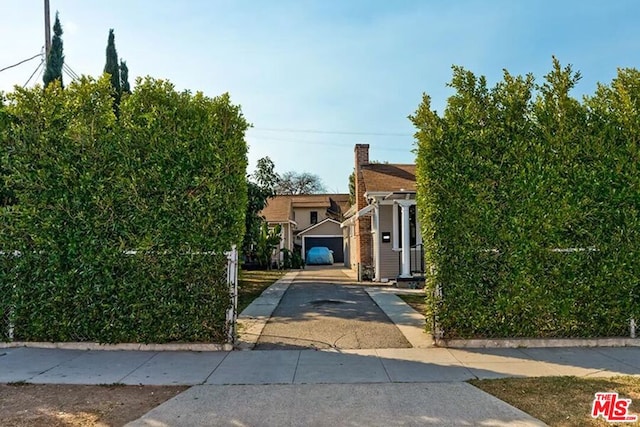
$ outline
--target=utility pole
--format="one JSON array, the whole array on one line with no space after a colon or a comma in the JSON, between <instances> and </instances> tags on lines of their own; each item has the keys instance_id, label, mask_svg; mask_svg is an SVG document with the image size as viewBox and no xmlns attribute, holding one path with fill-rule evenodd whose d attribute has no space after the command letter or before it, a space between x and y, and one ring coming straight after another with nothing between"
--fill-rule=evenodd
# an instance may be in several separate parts
<instances>
[{"instance_id":1,"label":"utility pole","mask_svg":"<svg viewBox=\"0 0 640 427\"><path fill-rule=\"evenodd\" d=\"M50 49L51 51L51 32L50 17L50 13L49 0L44 0L44 9L45 31L45 60L48 60Z\"/></svg>"}]
</instances>

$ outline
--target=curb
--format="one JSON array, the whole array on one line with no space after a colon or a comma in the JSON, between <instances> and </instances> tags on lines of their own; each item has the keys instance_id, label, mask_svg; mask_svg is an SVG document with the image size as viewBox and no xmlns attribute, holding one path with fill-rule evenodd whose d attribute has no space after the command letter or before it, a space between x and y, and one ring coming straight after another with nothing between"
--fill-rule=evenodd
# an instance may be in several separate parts
<instances>
[{"instance_id":1,"label":"curb","mask_svg":"<svg viewBox=\"0 0 640 427\"><path fill-rule=\"evenodd\" d=\"M451 348L555 348L578 347L640 347L640 339L635 338L606 338L584 339L481 339L459 340L449 340L437 339L435 343L436 347Z\"/></svg>"},{"instance_id":2,"label":"curb","mask_svg":"<svg viewBox=\"0 0 640 427\"><path fill-rule=\"evenodd\" d=\"M186 351L201 352L224 351L229 351L233 350L233 346L227 343L223 344L207 343L188 343L154 344L124 343L116 344L102 344L94 342L52 342L11 342L7 343L0 343L0 349L5 348L16 348L21 347L51 349L76 350L128 351L151 351L155 352L162 351Z\"/></svg>"}]
</instances>

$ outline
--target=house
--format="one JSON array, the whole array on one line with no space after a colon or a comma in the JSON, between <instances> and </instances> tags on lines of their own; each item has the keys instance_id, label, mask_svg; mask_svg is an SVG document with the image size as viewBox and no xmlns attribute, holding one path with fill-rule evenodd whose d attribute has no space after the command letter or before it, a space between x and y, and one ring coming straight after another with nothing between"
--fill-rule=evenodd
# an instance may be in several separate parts
<instances>
[{"instance_id":1,"label":"house","mask_svg":"<svg viewBox=\"0 0 640 427\"><path fill-rule=\"evenodd\" d=\"M280 249L284 248L292 251L300 251L303 259L308 249L322 245L334 251L334 262L339 263L344 263L344 252L343 235L340 225L344 213L349 207L349 194L314 194L312 195L278 195L268 200L268 204L260 213L271 227L281 225L281 238ZM280 251L280 261L283 255Z\"/></svg>"},{"instance_id":2,"label":"house","mask_svg":"<svg viewBox=\"0 0 640 427\"><path fill-rule=\"evenodd\" d=\"M358 277L362 279L368 276L375 281L410 281L419 280L424 277L424 260L418 214L416 214L416 168L414 164L382 164L369 162L369 144L355 144L355 203L345 214L345 219L341 224L344 240L346 265L358 272Z\"/></svg>"}]
</instances>

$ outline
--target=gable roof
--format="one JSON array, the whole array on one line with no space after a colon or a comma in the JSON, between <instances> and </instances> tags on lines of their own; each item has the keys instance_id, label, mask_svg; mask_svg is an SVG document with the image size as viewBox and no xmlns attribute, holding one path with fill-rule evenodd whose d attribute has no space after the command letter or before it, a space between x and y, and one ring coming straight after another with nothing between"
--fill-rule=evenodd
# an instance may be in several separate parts
<instances>
[{"instance_id":1,"label":"gable roof","mask_svg":"<svg viewBox=\"0 0 640 427\"><path fill-rule=\"evenodd\" d=\"M296 234L298 235L302 235L308 232L321 226L326 223L335 224L335 225L340 226L340 222L337 221L330 218L325 218L325 219L304 229L297 232Z\"/></svg>"},{"instance_id":2,"label":"gable roof","mask_svg":"<svg viewBox=\"0 0 640 427\"><path fill-rule=\"evenodd\" d=\"M292 213L291 199L284 197L279 197L278 196L268 199L267 204L263 210L258 214L265 218L267 222L277 222L281 223L291 221Z\"/></svg>"},{"instance_id":3,"label":"gable roof","mask_svg":"<svg viewBox=\"0 0 640 427\"><path fill-rule=\"evenodd\" d=\"M350 207L348 194L316 194L312 195L278 195L267 200L267 205L260 213L261 216L265 217L268 222L285 222L293 220L293 208L317 208L340 216Z\"/></svg>"},{"instance_id":4,"label":"gable roof","mask_svg":"<svg viewBox=\"0 0 640 427\"><path fill-rule=\"evenodd\" d=\"M404 190L405 191L416 191L416 166L413 164L379 164L367 164L361 165L361 169L366 192L391 192Z\"/></svg>"}]
</instances>

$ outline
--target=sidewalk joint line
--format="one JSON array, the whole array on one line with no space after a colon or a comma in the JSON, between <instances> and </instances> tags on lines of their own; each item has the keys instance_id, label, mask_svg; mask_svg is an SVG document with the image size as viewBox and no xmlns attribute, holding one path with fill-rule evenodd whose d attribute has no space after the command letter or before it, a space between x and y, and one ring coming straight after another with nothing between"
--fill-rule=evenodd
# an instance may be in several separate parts
<instances>
[{"instance_id":1,"label":"sidewalk joint line","mask_svg":"<svg viewBox=\"0 0 640 427\"><path fill-rule=\"evenodd\" d=\"M389 383L394 383L391 378L381 357L378 352L379 349L374 349L374 351L378 360L382 366Z\"/></svg>"},{"instance_id":2,"label":"sidewalk joint line","mask_svg":"<svg viewBox=\"0 0 640 427\"><path fill-rule=\"evenodd\" d=\"M39 376L44 374L60 366L65 363L75 360L83 355L83 354L91 350L79 350L80 353L74 357L70 359L62 361L58 364L49 368L30 377L26 380L25 381L34 379ZM23 347L21 348L27 349L30 347ZM71 351L76 351L74 350L68 350Z\"/></svg>"},{"instance_id":3,"label":"sidewalk joint line","mask_svg":"<svg viewBox=\"0 0 640 427\"><path fill-rule=\"evenodd\" d=\"M462 361L456 357L454 353L452 353L450 348L446 348L447 352L460 364L460 367L464 368L468 373L476 379L480 379L477 375L476 376L472 370L471 370L469 366Z\"/></svg>"},{"instance_id":4,"label":"sidewalk joint line","mask_svg":"<svg viewBox=\"0 0 640 427\"><path fill-rule=\"evenodd\" d=\"M153 352L153 354L149 358L144 361L138 366L136 367L117 381L118 383L122 383L125 379L126 378L142 367L144 365L150 361L156 356L160 353L158 352Z\"/></svg>"},{"instance_id":5,"label":"sidewalk joint line","mask_svg":"<svg viewBox=\"0 0 640 427\"><path fill-rule=\"evenodd\" d=\"M596 351L600 354L615 361L623 364L627 366L637 370L639 368L638 367L624 361L613 356L607 354L601 351L596 347L595 350ZM625 347L621 347L619 348L623 348Z\"/></svg>"},{"instance_id":6,"label":"sidewalk joint line","mask_svg":"<svg viewBox=\"0 0 640 427\"><path fill-rule=\"evenodd\" d=\"M203 385L206 384L209 379L213 374L220 366L226 359L233 350L231 351L226 352L225 356L223 357L213 369L199 385Z\"/></svg>"},{"instance_id":7,"label":"sidewalk joint line","mask_svg":"<svg viewBox=\"0 0 640 427\"><path fill-rule=\"evenodd\" d=\"M296 361L296 365L295 367L293 376L291 385L292 384L295 384L296 377L300 359L302 350L298 350L298 357Z\"/></svg>"}]
</instances>

